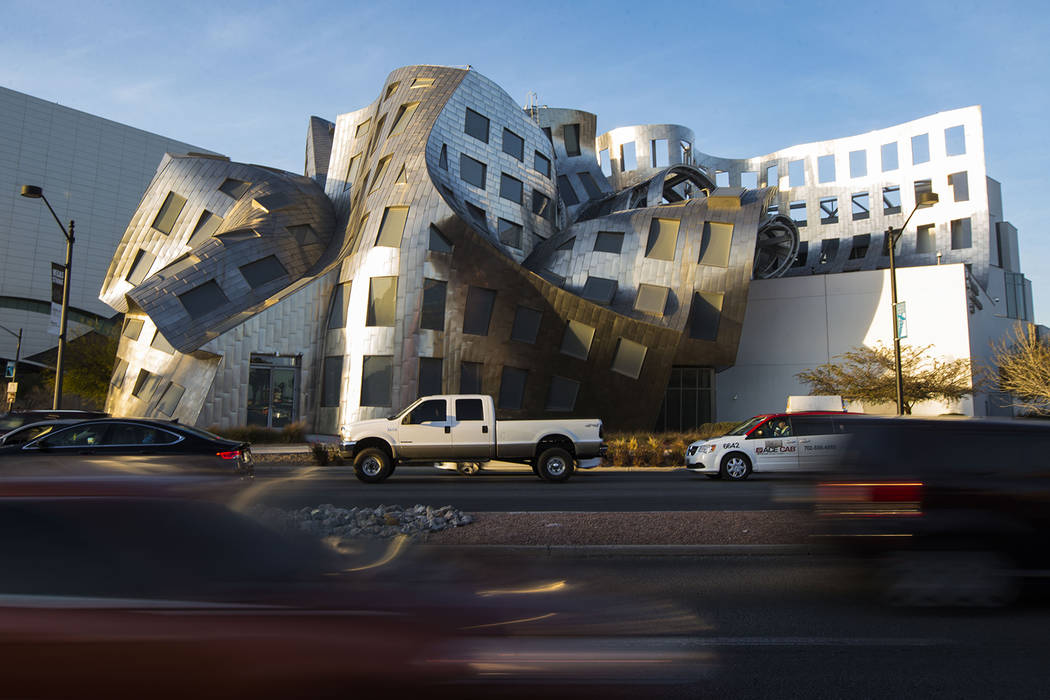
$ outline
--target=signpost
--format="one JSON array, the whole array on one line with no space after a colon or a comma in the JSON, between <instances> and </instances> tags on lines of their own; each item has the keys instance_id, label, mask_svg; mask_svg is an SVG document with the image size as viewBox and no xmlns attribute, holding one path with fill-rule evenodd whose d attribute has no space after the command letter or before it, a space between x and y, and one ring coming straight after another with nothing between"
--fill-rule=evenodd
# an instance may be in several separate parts
<instances>
[{"instance_id":1,"label":"signpost","mask_svg":"<svg viewBox=\"0 0 1050 700\"><path fill-rule=\"evenodd\" d=\"M895 313L897 333L897 339L903 339L908 337L907 330L906 307L906 302L900 302L895 305Z\"/></svg>"}]
</instances>

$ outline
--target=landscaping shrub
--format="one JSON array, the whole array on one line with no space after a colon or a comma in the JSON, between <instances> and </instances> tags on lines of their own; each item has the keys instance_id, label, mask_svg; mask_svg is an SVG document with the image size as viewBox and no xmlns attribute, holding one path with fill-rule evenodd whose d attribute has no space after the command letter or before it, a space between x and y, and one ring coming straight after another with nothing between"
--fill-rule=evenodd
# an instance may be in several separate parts
<instances>
[{"instance_id":1,"label":"landscaping shrub","mask_svg":"<svg viewBox=\"0 0 1050 700\"><path fill-rule=\"evenodd\" d=\"M322 443L311 443L310 447L316 464L322 466L327 466L329 463L329 451L328 446Z\"/></svg>"},{"instance_id":2,"label":"landscaping shrub","mask_svg":"<svg viewBox=\"0 0 1050 700\"><path fill-rule=\"evenodd\" d=\"M287 425L280 429L276 429L259 426L236 426L229 428L222 428L214 426L208 428L209 431L226 438L255 444L274 443L301 443L306 441L306 422L295 422Z\"/></svg>"},{"instance_id":3,"label":"landscaping shrub","mask_svg":"<svg viewBox=\"0 0 1050 700\"><path fill-rule=\"evenodd\" d=\"M708 439L722 435L735 426L737 422L720 422L701 425L697 430L686 433L677 432L657 433L636 432L610 433L606 439L608 450L603 462L606 466L638 466L642 467L681 466L685 464L685 453L688 445L695 441Z\"/></svg>"}]
</instances>

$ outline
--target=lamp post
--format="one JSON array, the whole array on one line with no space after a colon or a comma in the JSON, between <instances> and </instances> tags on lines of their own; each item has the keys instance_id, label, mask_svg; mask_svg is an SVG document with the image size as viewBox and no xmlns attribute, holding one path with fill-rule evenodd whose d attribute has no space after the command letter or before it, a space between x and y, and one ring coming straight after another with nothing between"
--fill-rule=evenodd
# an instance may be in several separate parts
<instances>
[{"instance_id":1,"label":"lamp post","mask_svg":"<svg viewBox=\"0 0 1050 700\"><path fill-rule=\"evenodd\" d=\"M21 189L21 196L29 198L42 199L66 238L66 255L63 278L63 286L59 337L56 362L56 371L55 388L53 402L53 410L58 410L61 406L63 371L63 359L66 337L72 255L72 250L74 242L74 221L70 219L68 232L44 195L41 187L32 185L23 185Z\"/></svg>"},{"instance_id":2,"label":"lamp post","mask_svg":"<svg viewBox=\"0 0 1050 700\"><path fill-rule=\"evenodd\" d=\"M21 327L17 334L4 326L0 325L0 330L3 330L8 333L17 338L16 351L13 370L12 372L11 381L13 383L17 382L18 376L18 366L20 358L20 351L22 340L23 329ZM0 404L4 410L8 410L9 408L5 397Z\"/></svg>"},{"instance_id":3,"label":"lamp post","mask_svg":"<svg viewBox=\"0 0 1050 700\"><path fill-rule=\"evenodd\" d=\"M918 193L916 204L902 226L895 230L892 226L888 228L886 233L889 243L889 263L891 290L891 310L893 321L894 355L895 363L897 415L904 415L904 407L903 376L902 367L896 279L895 254L895 246L916 211L921 207L927 207L938 203L939 199L938 195L931 191Z\"/></svg>"}]
</instances>

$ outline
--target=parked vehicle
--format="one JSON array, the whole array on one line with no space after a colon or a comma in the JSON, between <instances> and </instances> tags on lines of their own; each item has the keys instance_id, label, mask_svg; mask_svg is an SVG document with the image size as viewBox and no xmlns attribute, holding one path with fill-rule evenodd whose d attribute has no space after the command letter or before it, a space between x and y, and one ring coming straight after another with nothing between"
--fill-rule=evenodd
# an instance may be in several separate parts
<instances>
[{"instance_id":1,"label":"parked vehicle","mask_svg":"<svg viewBox=\"0 0 1050 700\"><path fill-rule=\"evenodd\" d=\"M538 477L551 482L566 482L576 467L589 468L599 465L604 449L601 419L496 420L493 398L486 395L442 395L423 397L397 414L384 419L366 420L341 427L341 445L344 454L353 459L357 478L367 483L381 482L390 476L398 464L432 464L436 462L470 462L483 463L494 459L531 465Z\"/></svg>"},{"instance_id":2,"label":"parked vehicle","mask_svg":"<svg viewBox=\"0 0 1050 700\"><path fill-rule=\"evenodd\" d=\"M691 443L686 452L686 467L691 471L705 474L711 478L746 479L755 471L806 471L827 469L833 466L846 438L846 429L840 419L847 414L839 412L817 412L762 414L743 422L723 436Z\"/></svg>"},{"instance_id":3,"label":"parked vehicle","mask_svg":"<svg viewBox=\"0 0 1050 700\"><path fill-rule=\"evenodd\" d=\"M29 423L0 434L0 445L21 445L35 438L40 437L58 428L72 424L80 421L80 419L55 419Z\"/></svg>"},{"instance_id":4,"label":"parked vehicle","mask_svg":"<svg viewBox=\"0 0 1050 700\"><path fill-rule=\"evenodd\" d=\"M166 421L124 418L105 418L77 422L34 438L22 444L0 446L0 475L8 476L16 473L35 474L47 471L67 472L92 468L132 470L145 473L172 472L177 473L210 472L227 473L246 478L253 478L254 466L249 443L225 439L197 428Z\"/></svg>"},{"instance_id":5,"label":"parked vehicle","mask_svg":"<svg viewBox=\"0 0 1050 700\"><path fill-rule=\"evenodd\" d=\"M825 480L816 488L816 510L824 524L824 541L835 542L873 564L884 594L890 602L913 605L995 605L1007 602L1017 593L1019 581L1028 576L1045 577L1050 567L1050 464L1045 457L1050 441L1050 426L1040 422L955 418L880 418L856 416L839 419L848 429L847 446L838 452L834 478Z\"/></svg>"},{"instance_id":6,"label":"parked vehicle","mask_svg":"<svg viewBox=\"0 0 1050 700\"><path fill-rule=\"evenodd\" d=\"M109 417L108 413L99 411L81 410L64 410L34 409L32 410L24 410L12 411L0 417L0 433L4 433L26 424L44 421L69 419L77 420Z\"/></svg>"}]
</instances>

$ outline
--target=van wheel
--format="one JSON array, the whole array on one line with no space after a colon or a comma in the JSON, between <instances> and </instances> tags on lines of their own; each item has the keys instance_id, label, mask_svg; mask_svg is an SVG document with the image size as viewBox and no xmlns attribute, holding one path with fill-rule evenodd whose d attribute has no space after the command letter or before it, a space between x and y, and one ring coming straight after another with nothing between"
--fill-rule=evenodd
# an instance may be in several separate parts
<instances>
[{"instance_id":1,"label":"van wheel","mask_svg":"<svg viewBox=\"0 0 1050 700\"><path fill-rule=\"evenodd\" d=\"M727 454L723 459L721 463L720 475L725 478L732 480L745 480L752 472L752 466L748 457L740 452Z\"/></svg>"},{"instance_id":2,"label":"van wheel","mask_svg":"<svg viewBox=\"0 0 1050 700\"><path fill-rule=\"evenodd\" d=\"M383 481L393 473L394 467L391 457L384 451L378 448L367 448L358 453L354 461L355 476L364 483L378 483Z\"/></svg>"},{"instance_id":3,"label":"van wheel","mask_svg":"<svg viewBox=\"0 0 1050 700\"><path fill-rule=\"evenodd\" d=\"M543 479L549 482L563 482L569 479L572 474L574 467L573 459L567 451L558 447L553 447L545 450L541 453L536 463L536 472Z\"/></svg>"}]
</instances>

